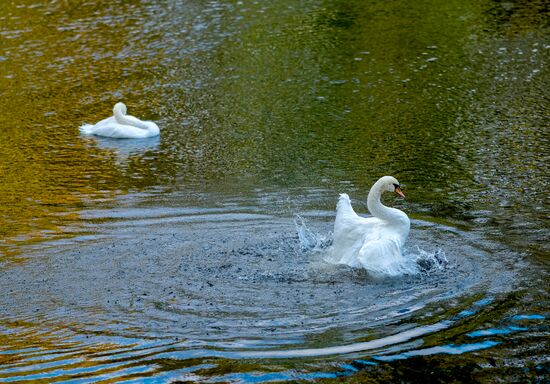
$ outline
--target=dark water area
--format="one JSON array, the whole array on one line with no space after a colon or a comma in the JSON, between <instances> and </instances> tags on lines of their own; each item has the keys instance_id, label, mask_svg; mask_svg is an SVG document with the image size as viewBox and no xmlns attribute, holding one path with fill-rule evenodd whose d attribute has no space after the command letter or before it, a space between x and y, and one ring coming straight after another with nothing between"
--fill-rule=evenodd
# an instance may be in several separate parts
<instances>
[{"instance_id":1,"label":"dark water area","mask_svg":"<svg viewBox=\"0 0 550 384\"><path fill-rule=\"evenodd\" d=\"M549 12L545 1L284 1L109 1L0 2L0 382L365 382L546 382L550 376L548 283L549 237ZM363 271L330 264L324 259L330 243L338 193L348 192L358 213L367 214L366 199L370 186L382 175L395 175L404 186L406 200L387 196L385 203L405 211L411 219L411 230L405 251L418 270L397 278L376 278ZM80 136L78 126L108 117L117 101L124 101L132 115L159 123L160 138L119 140Z\"/></svg>"}]
</instances>

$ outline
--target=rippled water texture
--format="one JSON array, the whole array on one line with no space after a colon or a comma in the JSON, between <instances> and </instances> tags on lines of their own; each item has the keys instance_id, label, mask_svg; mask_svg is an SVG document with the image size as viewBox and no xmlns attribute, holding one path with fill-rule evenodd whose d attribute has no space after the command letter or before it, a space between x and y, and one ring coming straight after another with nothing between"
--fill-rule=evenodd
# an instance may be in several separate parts
<instances>
[{"instance_id":1,"label":"rippled water texture","mask_svg":"<svg viewBox=\"0 0 550 384\"><path fill-rule=\"evenodd\" d=\"M549 378L548 352L549 156L548 116L549 6L543 1L366 2L362 1L139 1L114 2L82 1L0 2L0 365L0 382L56 381L89 382L260 382L314 380L318 381L433 382L543 382ZM405 251L417 272L394 278L380 278L326 261L338 193L348 192L358 213L367 214L366 197L371 184L384 174L395 175L405 187L406 201L388 196L384 203L406 211L413 225ZM159 123L161 138L127 141L79 136L78 126L107 117L117 101L125 101L130 114Z\"/></svg>"}]
</instances>

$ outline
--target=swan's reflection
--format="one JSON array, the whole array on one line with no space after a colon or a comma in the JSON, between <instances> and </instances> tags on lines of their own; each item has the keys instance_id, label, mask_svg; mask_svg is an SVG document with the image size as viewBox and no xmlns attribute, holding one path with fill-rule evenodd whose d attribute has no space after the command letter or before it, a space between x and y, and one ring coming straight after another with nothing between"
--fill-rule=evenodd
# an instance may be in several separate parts
<instances>
[{"instance_id":1,"label":"swan's reflection","mask_svg":"<svg viewBox=\"0 0 550 384\"><path fill-rule=\"evenodd\" d=\"M134 139L130 140L126 139L121 139L109 138L94 136L95 137L90 137L88 142L90 146L94 146L100 149L108 150L109 151L116 155L117 163L122 164L126 163L130 157L142 155L150 151L157 151L160 146L160 136L150 137L151 138Z\"/></svg>"}]
</instances>

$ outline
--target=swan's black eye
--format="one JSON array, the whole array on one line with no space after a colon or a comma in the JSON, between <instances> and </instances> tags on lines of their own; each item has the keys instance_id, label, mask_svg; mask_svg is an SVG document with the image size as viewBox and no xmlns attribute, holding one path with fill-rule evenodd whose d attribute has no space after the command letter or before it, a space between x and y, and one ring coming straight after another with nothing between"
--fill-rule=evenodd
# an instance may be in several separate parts
<instances>
[{"instance_id":1,"label":"swan's black eye","mask_svg":"<svg viewBox=\"0 0 550 384\"><path fill-rule=\"evenodd\" d=\"M400 188L400 185L398 184L394 184L396 183L393 184L395 189Z\"/></svg>"}]
</instances>

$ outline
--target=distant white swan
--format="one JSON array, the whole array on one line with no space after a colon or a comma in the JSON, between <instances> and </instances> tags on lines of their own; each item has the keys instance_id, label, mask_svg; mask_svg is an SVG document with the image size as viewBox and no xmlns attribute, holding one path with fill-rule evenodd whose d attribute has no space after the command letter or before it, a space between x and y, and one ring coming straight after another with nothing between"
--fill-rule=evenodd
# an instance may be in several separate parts
<instances>
[{"instance_id":1,"label":"distant white swan","mask_svg":"<svg viewBox=\"0 0 550 384\"><path fill-rule=\"evenodd\" d=\"M329 251L330 261L340 264L344 264L356 268L363 268L375 275L386 275L393 276L402 274L405 262L402 250L410 229L410 220L405 213L397 209L384 206L380 201L382 193L387 191L394 192L403 197L404 196L399 183L394 177L384 176L375 183L368 194L367 203L368 210L374 217L365 218L357 215L353 209L348 194L341 194L337 206L337 212L334 226L333 243Z\"/></svg>"},{"instance_id":2,"label":"distant white swan","mask_svg":"<svg viewBox=\"0 0 550 384\"><path fill-rule=\"evenodd\" d=\"M158 126L154 122L148 121L142 121L135 117L126 114L127 109L124 103L120 102L115 104L113 111L114 116L102 120L95 124L96 125L85 124L80 127L81 133L113 138L124 138L128 139L135 138L145 138L159 135L160 131Z\"/></svg>"}]
</instances>

